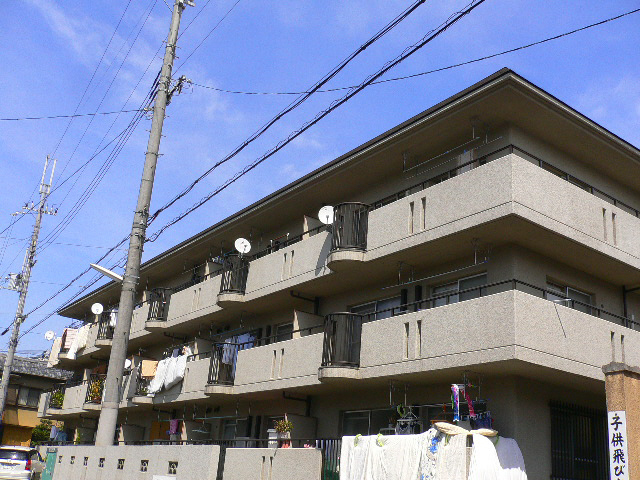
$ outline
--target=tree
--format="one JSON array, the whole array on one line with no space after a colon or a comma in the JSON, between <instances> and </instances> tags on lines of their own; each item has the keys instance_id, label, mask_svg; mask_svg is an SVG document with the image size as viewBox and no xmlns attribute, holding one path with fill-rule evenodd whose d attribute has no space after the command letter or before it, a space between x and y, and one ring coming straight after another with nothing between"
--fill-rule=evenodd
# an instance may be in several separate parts
<instances>
[{"instance_id":1,"label":"tree","mask_svg":"<svg viewBox=\"0 0 640 480\"><path fill-rule=\"evenodd\" d=\"M53 425L52 420L42 419L40 423L34 429L32 433L32 437L31 438L32 442L46 442L50 440L50 433Z\"/></svg>"}]
</instances>

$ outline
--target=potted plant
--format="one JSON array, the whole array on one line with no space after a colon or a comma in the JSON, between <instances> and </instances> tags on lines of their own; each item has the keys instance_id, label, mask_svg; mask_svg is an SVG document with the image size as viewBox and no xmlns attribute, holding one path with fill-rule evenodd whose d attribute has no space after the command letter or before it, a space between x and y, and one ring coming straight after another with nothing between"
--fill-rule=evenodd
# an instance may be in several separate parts
<instances>
[{"instance_id":1,"label":"potted plant","mask_svg":"<svg viewBox=\"0 0 640 480\"><path fill-rule=\"evenodd\" d=\"M56 390L51 393L50 402L50 407L53 408L58 408L58 409L62 408L63 403L64 399L64 391L62 390Z\"/></svg>"},{"instance_id":2,"label":"potted plant","mask_svg":"<svg viewBox=\"0 0 640 480\"><path fill-rule=\"evenodd\" d=\"M278 435L279 443L282 448L291 448L291 432L293 428L293 423L285 418L281 420L276 421L274 427Z\"/></svg>"}]
</instances>

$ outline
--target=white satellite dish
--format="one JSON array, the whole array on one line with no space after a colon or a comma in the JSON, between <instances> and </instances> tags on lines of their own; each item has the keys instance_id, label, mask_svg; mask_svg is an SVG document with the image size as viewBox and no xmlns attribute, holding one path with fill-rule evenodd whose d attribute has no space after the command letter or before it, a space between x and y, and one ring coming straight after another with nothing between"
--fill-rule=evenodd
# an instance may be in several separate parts
<instances>
[{"instance_id":1,"label":"white satellite dish","mask_svg":"<svg viewBox=\"0 0 640 480\"><path fill-rule=\"evenodd\" d=\"M324 224L328 225L333 224L334 216L334 209L332 206L326 205L328 206L324 206L319 210L318 215L319 220Z\"/></svg>"},{"instance_id":2,"label":"white satellite dish","mask_svg":"<svg viewBox=\"0 0 640 480\"><path fill-rule=\"evenodd\" d=\"M50 330L45 333L44 338L48 341L50 341L54 339L55 337L55 332Z\"/></svg>"},{"instance_id":3,"label":"white satellite dish","mask_svg":"<svg viewBox=\"0 0 640 480\"><path fill-rule=\"evenodd\" d=\"M244 254L248 253L251 249L251 245L249 241L246 239L241 237L235 240L234 245L236 249L239 253Z\"/></svg>"},{"instance_id":4,"label":"white satellite dish","mask_svg":"<svg viewBox=\"0 0 640 480\"><path fill-rule=\"evenodd\" d=\"M102 304L98 303L94 303L91 307L92 314L99 315L103 312L104 309Z\"/></svg>"}]
</instances>

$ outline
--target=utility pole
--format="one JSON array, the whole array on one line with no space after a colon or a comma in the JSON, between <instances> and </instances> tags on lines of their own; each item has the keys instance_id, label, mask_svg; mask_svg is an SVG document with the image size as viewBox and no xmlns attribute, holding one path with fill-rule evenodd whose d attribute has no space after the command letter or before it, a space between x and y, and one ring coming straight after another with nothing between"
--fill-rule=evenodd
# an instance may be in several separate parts
<instances>
[{"instance_id":1,"label":"utility pole","mask_svg":"<svg viewBox=\"0 0 640 480\"><path fill-rule=\"evenodd\" d=\"M118 409L121 396L120 389L127 352L136 290L139 280L141 258L144 244L155 173L166 107L175 91L179 91L186 78L182 76L173 89L171 85L172 71L181 16L186 5L195 6L191 0L175 0L170 27L158 89L153 109L153 117L137 204L130 236L127 262L123 279L118 314L118 320L114 330L102 405L95 442L96 446L113 445L118 416Z\"/></svg>"},{"instance_id":2,"label":"utility pole","mask_svg":"<svg viewBox=\"0 0 640 480\"><path fill-rule=\"evenodd\" d=\"M20 294L16 313L2 374L2 378L0 382L0 424L2 423L12 367L16 349L18 344L20 327L25 318L24 310L32 269L35 263L37 245L43 214L55 215L57 210L48 208L45 204L50 192L57 160L53 161L49 182L45 183L46 176L50 160L50 156L46 157L39 191L40 199L37 208L32 203L24 206L22 210L12 215L20 215L36 213L36 218L32 235L25 257L21 273L16 275L11 275L10 289L18 290Z\"/></svg>"}]
</instances>

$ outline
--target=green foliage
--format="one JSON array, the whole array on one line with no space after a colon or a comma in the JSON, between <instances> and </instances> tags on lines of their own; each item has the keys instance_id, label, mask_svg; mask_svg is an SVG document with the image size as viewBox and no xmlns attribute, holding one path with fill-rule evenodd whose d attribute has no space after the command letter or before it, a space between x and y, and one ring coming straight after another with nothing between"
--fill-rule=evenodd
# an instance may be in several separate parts
<instances>
[{"instance_id":1,"label":"green foliage","mask_svg":"<svg viewBox=\"0 0 640 480\"><path fill-rule=\"evenodd\" d=\"M293 423L290 421L286 420L282 419L284 420L280 420L276 421L274 426L276 431L279 433L282 433L291 432L293 428Z\"/></svg>"},{"instance_id":2,"label":"green foliage","mask_svg":"<svg viewBox=\"0 0 640 480\"><path fill-rule=\"evenodd\" d=\"M34 429L32 433L32 437L31 438L32 442L48 442L50 439L50 434L52 426L53 425L51 420L41 419L41 422Z\"/></svg>"}]
</instances>

